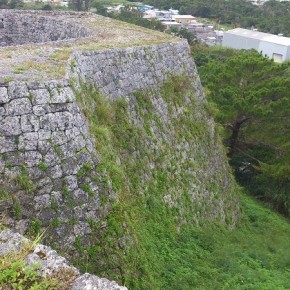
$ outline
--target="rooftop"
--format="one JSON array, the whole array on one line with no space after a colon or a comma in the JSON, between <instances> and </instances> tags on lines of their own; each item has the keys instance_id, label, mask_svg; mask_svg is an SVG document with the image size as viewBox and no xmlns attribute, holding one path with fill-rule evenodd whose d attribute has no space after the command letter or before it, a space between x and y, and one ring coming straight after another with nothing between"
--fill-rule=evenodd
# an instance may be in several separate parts
<instances>
[{"instance_id":1,"label":"rooftop","mask_svg":"<svg viewBox=\"0 0 290 290\"><path fill-rule=\"evenodd\" d=\"M187 18L194 19L195 19L195 17L191 15L173 15L172 18L185 19L189 19Z\"/></svg>"},{"instance_id":2,"label":"rooftop","mask_svg":"<svg viewBox=\"0 0 290 290\"><path fill-rule=\"evenodd\" d=\"M225 34L229 34L243 36L249 38L266 41L269 42L281 45L284 45L289 46L290 44L290 38L285 37L267 33L260 32L255 30L249 30L241 28L234 28L236 29L229 30L225 32Z\"/></svg>"}]
</instances>

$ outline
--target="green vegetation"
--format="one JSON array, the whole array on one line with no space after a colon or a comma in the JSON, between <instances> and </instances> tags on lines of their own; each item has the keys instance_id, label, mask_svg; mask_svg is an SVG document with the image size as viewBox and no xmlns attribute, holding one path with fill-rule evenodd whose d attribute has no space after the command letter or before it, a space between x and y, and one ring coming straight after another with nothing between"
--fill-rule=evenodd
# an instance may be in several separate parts
<instances>
[{"instance_id":1,"label":"green vegetation","mask_svg":"<svg viewBox=\"0 0 290 290\"><path fill-rule=\"evenodd\" d=\"M290 3L285 1L278 1L270 0L261 6L257 6L247 1L233 0L185 0L145 0L144 3L152 5L159 8L169 9L170 8L179 9L180 14L189 14L198 17L206 18L215 20L219 23L224 24L230 24L236 27L250 28L253 26L262 31L276 34L281 33L287 36L290 36L290 24L289 13Z\"/></svg>"},{"instance_id":2,"label":"green vegetation","mask_svg":"<svg viewBox=\"0 0 290 290\"><path fill-rule=\"evenodd\" d=\"M40 162L38 165L38 168L43 171L46 171L48 169L48 165L44 162Z\"/></svg>"},{"instance_id":3,"label":"green vegetation","mask_svg":"<svg viewBox=\"0 0 290 290\"><path fill-rule=\"evenodd\" d=\"M130 23L147 28L160 31L164 31L165 30L165 26L161 23L161 21L153 19L149 20L143 18L143 13L140 12L136 10L127 9L125 8L119 12L115 13L107 13L106 9L102 7L99 7L98 12L105 16L111 17L112 18Z\"/></svg>"},{"instance_id":4,"label":"green vegetation","mask_svg":"<svg viewBox=\"0 0 290 290\"><path fill-rule=\"evenodd\" d=\"M25 257L34 250L35 245L39 241L40 237L39 235L34 242L27 242L22 244L19 252L10 253L6 255L0 257L0 289L13 289L17 290L21 289L26 290L53 290L60 289L61 285L57 279L53 278L44 278L39 275L37 271L39 265L35 265L31 267L26 266Z\"/></svg>"},{"instance_id":5,"label":"green vegetation","mask_svg":"<svg viewBox=\"0 0 290 290\"><path fill-rule=\"evenodd\" d=\"M209 99L216 108L216 120L224 126L225 132L225 142L229 149L229 156L238 180L257 198L262 200L278 211L288 216L290 212L290 151L288 133L289 135L290 97L290 85L289 81L290 63L277 64L254 51L241 51L218 48L197 47L193 50L203 84L207 91Z\"/></svg>"},{"instance_id":6,"label":"green vegetation","mask_svg":"<svg viewBox=\"0 0 290 290\"><path fill-rule=\"evenodd\" d=\"M191 81L183 76L172 76L161 89L161 94L168 107L171 116L182 108L182 114L165 122L154 110L152 99L156 92L149 91L136 93L133 99L138 122L133 123L128 112L132 110L132 105L122 100L107 100L90 88L83 87L77 98L90 124L91 134L96 137L96 146L101 158L97 169L100 173L98 180L109 192L113 189L117 194L118 201L111 200L112 210L104 223L90 222L92 231L89 247L80 237L75 241L78 254L75 264L83 270L114 279L132 289L287 289L290 282L290 274L288 270L290 262L290 227L287 221L247 197L242 196L242 219L232 231L226 224L202 222L201 217L210 216L209 203L198 199L193 203L188 195L193 184L198 184L198 178L205 182L202 176L203 169L208 167L207 160L210 156L211 146L206 121L195 117L201 105L191 92ZM176 149L181 140L187 140L195 147L204 149L206 157L199 154L194 163L189 159L182 161ZM219 191L223 187L218 184L218 174L214 183L203 184L209 190L215 192L217 201L225 194ZM240 189L234 188L233 196L229 195L228 199L236 202L235 195ZM233 217L228 215L225 219L230 226L233 222ZM201 176L196 176L198 171L192 172L189 168L198 168L201 172ZM165 202L169 194L173 198L172 203ZM164 137L159 140L156 135L162 132ZM200 227L195 223L200 220ZM206 106L207 112L211 106ZM231 211L228 207L227 214Z\"/></svg>"},{"instance_id":7,"label":"green vegetation","mask_svg":"<svg viewBox=\"0 0 290 290\"><path fill-rule=\"evenodd\" d=\"M28 173L25 165L23 165L21 169L21 174L20 174L14 178L14 180L19 188L23 190L27 193L32 193L34 190L34 186L28 175Z\"/></svg>"}]
</instances>

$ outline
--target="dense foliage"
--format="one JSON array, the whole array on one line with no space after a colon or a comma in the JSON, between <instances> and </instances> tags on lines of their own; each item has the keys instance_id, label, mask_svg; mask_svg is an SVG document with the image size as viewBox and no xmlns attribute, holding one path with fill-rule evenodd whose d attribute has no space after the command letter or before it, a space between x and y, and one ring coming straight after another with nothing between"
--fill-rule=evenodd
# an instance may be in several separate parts
<instances>
[{"instance_id":1,"label":"dense foliage","mask_svg":"<svg viewBox=\"0 0 290 290\"><path fill-rule=\"evenodd\" d=\"M145 3L153 5L157 7L166 9L171 8L179 9L181 14L190 14L194 16L206 18L214 19L222 23L231 24L237 27L251 28L253 26L262 31L277 34L282 33L290 37L290 19L289 15L290 7L290 2L283 2L271 0L267 2L262 6L256 6L247 1L233 0L217 0L215 1L209 0L144 0Z\"/></svg>"},{"instance_id":2,"label":"dense foliage","mask_svg":"<svg viewBox=\"0 0 290 290\"><path fill-rule=\"evenodd\" d=\"M165 26L158 20L153 19L151 20L145 19L143 18L143 14L139 12L136 10L132 10L132 11L125 9L124 9L120 11L122 12L116 13L111 13L107 14L107 16L123 21L137 25L151 29L162 31L166 30L165 29Z\"/></svg>"},{"instance_id":3,"label":"dense foliage","mask_svg":"<svg viewBox=\"0 0 290 290\"><path fill-rule=\"evenodd\" d=\"M268 203L280 212L289 216L290 212L290 145L289 141L290 101L290 63L278 64L262 56L257 51L237 51L219 48L201 48L195 47L194 52L195 58L204 87L207 89L209 100L217 107L216 118L224 127L226 132L225 141L229 149L229 155L239 181L256 197Z\"/></svg>"},{"instance_id":4,"label":"dense foliage","mask_svg":"<svg viewBox=\"0 0 290 290\"><path fill-rule=\"evenodd\" d=\"M86 247L79 238L76 244L79 256L75 264L83 270L116 280L130 289L253 289L287 289L290 282L290 274L288 270L290 263L290 224L282 218L248 198L242 197L243 217L235 229L230 230L224 225L207 223L197 227L192 217L199 211L203 214L206 209L194 208L194 204L184 195L184 206L169 208L164 202L163 195L172 188L185 188L189 180L186 174L172 178L172 174L180 163L179 160L170 160L171 168L162 166L176 148L172 148L165 143L153 154L144 143L148 140L155 140L151 132L151 121L157 122L150 100L143 92L138 94L138 111L143 117L142 126L136 126L129 121L128 106L124 100L109 100L89 90L85 90L78 96L84 112L90 122L91 132L96 138L96 145L101 158L100 168L106 173L101 183L105 186L109 184L119 195L119 201L115 204L101 231L96 221L91 221L92 230L91 247ZM179 137L192 138L198 133L200 145L206 140L207 130L204 125L190 121L195 107L194 101L185 109L181 119L171 129ZM181 78L168 81L163 89L165 101L178 107L183 102L182 97L187 89ZM148 160L155 160L157 166L151 170L146 170ZM134 157L135 147L142 153L137 163ZM146 181L139 179L145 171L151 177ZM181 214L188 222L181 226L179 218ZM181 129L186 123L186 131Z\"/></svg>"}]
</instances>

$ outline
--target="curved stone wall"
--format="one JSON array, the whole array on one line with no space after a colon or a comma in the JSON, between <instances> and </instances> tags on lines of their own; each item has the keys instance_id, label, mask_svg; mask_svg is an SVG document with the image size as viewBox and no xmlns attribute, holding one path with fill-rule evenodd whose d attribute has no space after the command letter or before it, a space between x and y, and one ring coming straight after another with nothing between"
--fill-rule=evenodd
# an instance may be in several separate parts
<instances>
[{"instance_id":1,"label":"curved stone wall","mask_svg":"<svg viewBox=\"0 0 290 290\"><path fill-rule=\"evenodd\" d=\"M196 89L200 90L201 86L195 65L189 51L187 41L181 41L176 43L168 43L151 46L140 46L125 48L109 49L96 51L92 50L88 51L77 51L73 53L72 58L75 64L72 68L72 77L77 79L80 78L86 83L92 84L106 96L113 99L125 96L138 90L142 90L150 88L157 88L171 74L186 74L197 78Z\"/></svg>"},{"instance_id":2,"label":"curved stone wall","mask_svg":"<svg viewBox=\"0 0 290 290\"><path fill-rule=\"evenodd\" d=\"M61 17L62 14L58 14L57 18L52 14L48 13L46 16L44 12L39 13L11 11L7 10L2 10L0 13L0 46L6 46L19 45L31 43L42 43L83 37L87 37L91 35L91 33L88 29L67 20L67 17Z\"/></svg>"},{"instance_id":3,"label":"curved stone wall","mask_svg":"<svg viewBox=\"0 0 290 290\"><path fill-rule=\"evenodd\" d=\"M95 167L98 163L98 157L90 137L86 121L75 101L75 96L67 81L51 81L43 84L34 83L28 84L20 82L12 82L8 85L0 86L0 155L0 188L11 194L11 204L0 204L0 213L7 211L7 215L12 212L15 219L10 220L10 225L22 232L26 230L32 220L39 221L45 227L54 223L56 228L51 229L55 235L59 235L59 242L65 246L72 244L76 236L87 234L85 221L90 217L97 221L105 210L101 209L99 193L100 187L95 184L90 177L94 175ZM17 203L20 207L15 217Z\"/></svg>"},{"instance_id":4,"label":"curved stone wall","mask_svg":"<svg viewBox=\"0 0 290 290\"><path fill-rule=\"evenodd\" d=\"M7 209L7 216L14 216L7 223L21 232L25 232L35 221L52 231L53 243L58 239L58 247L72 247L77 237L85 237L91 233L90 221L99 222L110 210L110 200L116 199L115 194L102 188L102 176L97 173L99 160L89 133L86 121L76 101L75 94L68 80L64 81L50 81L43 83L12 82L0 85L0 167L0 187L14 194L10 205L0 203L0 213ZM137 122L136 118L134 92L150 89L155 90L172 74L184 74L192 78L198 107L205 102L199 78L193 61L189 54L187 42L98 51L84 51L76 52L70 57L75 66L69 66L71 80L81 80L86 84L92 85L110 99L126 97L131 110L132 122ZM216 179L215 172L222 172L226 162L221 158L212 157L211 166L204 169L207 173L207 180ZM164 124L173 118L157 93L153 103ZM219 215L224 216L225 205L210 205L209 200L207 206L212 219L216 219ZM230 189L232 184L228 175L221 177L226 191ZM178 149L176 154L188 156L187 150L192 145L186 144ZM200 196L204 198L203 192L211 197L215 194L207 192L201 185ZM212 156L220 156L220 147L211 145L216 154ZM214 132L214 126L211 119L207 121Z\"/></svg>"}]
</instances>

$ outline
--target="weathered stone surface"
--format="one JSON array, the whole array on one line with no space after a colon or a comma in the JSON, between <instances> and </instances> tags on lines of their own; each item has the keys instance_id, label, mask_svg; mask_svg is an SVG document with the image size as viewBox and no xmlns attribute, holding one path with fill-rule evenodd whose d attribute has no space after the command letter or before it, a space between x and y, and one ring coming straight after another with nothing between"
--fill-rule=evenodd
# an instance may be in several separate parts
<instances>
[{"instance_id":1,"label":"weathered stone surface","mask_svg":"<svg viewBox=\"0 0 290 290\"><path fill-rule=\"evenodd\" d=\"M22 115L21 118L21 129L23 133L28 132L37 132L39 129L39 121L38 117L37 117L32 114L28 114L26 115Z\"/></svg>"},{"instance_id":2,"label":"weathered stone surface","mask_svg":"<svg viewBox=\"0 0 290 290\"><path fill-rule=\"evenodd\" d=\"M75 280L74 284L72 286L71 290L77 290L81 289L86 290L123 290L127 289L127 288L123 286L119 286L116 282L107 280L107 279L97 277L90 274L86 273Z\"/></svg>"},{"instance_id":3,"label":"weathered stone surface","mask_svg":"<svg viewBox=\"0 0 290 290\"><path fill-rule=\"evenodd\" d=\"M28 97L29 95L28 89L25 83L21 82L13 82L9 85L8 90L8 94L10 99L14 99Z\"/></svg>"},{"instance_id":4,"label":"weathered stone surface","mask_svg":"<svg viewBox=\"0 0 290 290\"><path fill-rule=\"evenodd\" d=\"M11 136L1 137L0 135L0 153L4 153L14 151L18 150L17 149L16 138Z\"/></svg>"},{"instance_id":5,"label":"weathered stone surface","mask_svg":"<svg viewBox=\"0 0 290 290\"><path fill-rule=\"evenodd\" d=\"M46 89L39 89L37 90L31 90L30 92L33 106L34 105L41 105L48 104L50 101L50 94L48 90Z\"/></svg>"},{"instance_id":6,"label":"weathered stone surface","mask_svg":"<svg viewBox=\"0 0 290 290\"><path fill-rule=\"evenodd\" d=\"M9 253L17 252L21 249L21 245L25 242L28 242L28 239L25 238L19 234L9 230L5 230L5 231L0 232L0 257L5 255Z\"/></svg>"},{"instance_id":7,"label":"weathered stone surface","mask_svg":"<svg viewBox=\"0 0 290 290\"><path fill-rule=\"evenodd\" d=\"M11 101L3 107L6 109L6 113L11 116L17 116L31 113L32 111L32 106L30 100L27 98L23 98L19 99L16 99Z\"/></svg>"},{"instance_id":8,"label":"weathered stone surface","mask_svg":"<svg viewBox=\"0 0 290 290\"><path fill-rule=\"evenodd\" d=\"M21 150L29 151L34 150L36 151L37 150L38 142L38 133L34 132L29 132L31 133L27 133L20 135L18 143L18 149Z\"/></svg>"},{"instance_id":9,"label":"weathered stone surface","mask_svg":"<svg viewBox=\"0 0 290 290\"><path fill-rule=\"evenodd\" d=\"M69 279L71 276L71 283L70 290L127 290L125 286L120 286L115 282L86 273L81 275L77 268L71 266L65 258L57 254L58 253L49 247L38 243L33 250L33 252L24 257L28 266L39 265L38 273L43 276L45 276L53 274L57 276L57 273L62 273L63 280L66 276L66 272ZM10 230L5 230L0 233L0 257L15 252L20 252L25 243L32 243L30 241L21 235Z\"/></svg>"},{"instance_id":10,"label":"weathered stone surface","mask_svg":"<svg viewBox=\"0 0 290 290\"><path fill-rule=\"evenodd\" d=\"M78 51L73 54L76 64L72 73L75 78L79 76L86 82L94 84L101 92L111 98L119 98L130 94L141 89L155 88L171 74L175 73L177 74L184 73L193 76L197 75L196 69L192 59L189 55L189 50L187 42L182 42L169 44L168 43L154 46L145 46L115 49L114 50L92 51Z\"/></svg>"},{"instance_id":11,"label":"weathered stone surface","mask_svg":"<svg viewBox=\"0 0 290 290\"><path fill-rule=\"evenodd\" d=\"M33 192L28 194L17 183L11 191L20 201L24 208L20 220L27 221L17 228L27 228L33 218L39 219L43 227L47 227L48 238L57 248L73 250L76 239L81 238L85 241L91 230L86 220L100 221L107 214L111 207L109 200L116 196L110 188L103 191L103 184L94 184L92 181L97 173L99 160L87 123L75 99L74 90L80 88L80 84L93 86L110 99L125 97L129 109L130 121L139 126L144 126L138 115L137 104L134 93L143 90L151 89L157 94L150 97L161 124L152 123L149 129L157 140L142 140L144 146L153 152L160 152L164 140L176 150L177 167L189 161L195 164L195 155L200 155L205 158L210 157L209 163L196 173L197 179L193 178L189 196L194 202L201 200L208 208L208 218L224 220L227 200L222 198L217 203L203 202L212 200L214 195L202 183L204 179L216 183L216 174L225 163L218 155L221 151L213 144L191 144L186 140L176 141L172 132L165 131L160 126L166 127L172 119L180 115L179 111L170 112L165 102L158 92L160 86L171 74L185 74L192 80L197 106L204 104L204 96L194 63L189 53L189 47L185 41L157 45L101 50L74 50L69 59L66 74L67 79L28 83L12 81L0 88L0 154L0 170L0 175L9 183L22 174L22 178L30 180L34 187ZM0 46L66 39L81 36L90 36L90 29L83 30L75 14L73 26L60 21L52 22L54 11L42 17L43 27L39 22L41 12L31 12L31 19L28 12L23 12L25 22L31 25L26 29L18 17L19 12L0 11L0 20L3 14L5 29L0 31ZM87 274L73 285L75 289L118 289L104 281L99 281ZM149 179L156 165L154 160L144 158L146 164L144 176L140 176L140 180ZM170 206L174 206L177 190L169 189L163 200ZM209 133L209 138L214 138L213 122L202 117L201 122L207 122L212 129ZM221 187L230 188L227 184L231 178L221 177ZM134 148L131 157L133 162L137 162L139 152ZM45 53L49 56L56 57L50 52L57 52L58 45ZM100 194L107 194L105 205L100 202ZM13 29L7 28L14 20L18 25ZM31 257L31 261L39 259L35 252ZM60 25L66 24L64 31L60 31ZM61 263L61 259L54 264L57 268ZM207 153L211 148L215 152L211 155ZM161 166L168 171L165 161ZM70 81L74 82L74 89L70 85ZM178 167L173 176L178 175ZM203 112L196 112L203 117ZM7 38L8 32L12 37ZM195 180L202 177L200 182ZM51 268L47 263L45 267Z\"/></svg>"},{"instance_id":12,"label":"weathered stone surface","mask_svg":"<svg viewBox=\"0 0 290 290\"><path fill-rule=\"evenodd\" d=\"M69 25L65 19L54 18L59 14L50 13L43 18L43 13L30 11L26 13L19 14L19 11L4 11L0 14L3 26L0 32L0 46L16 45L28 43L40 43L61 40L82 37L91 35L91 32L87 29L70 21Z\"/></svg>"},{"instance_id":13,"label":"weathered stone surface","mask_svg":"<svg viewBox=\"0 0 290 290\"><path fill-rule=\"evenodd\" d=\"M22 133L20 123L20 117L18 116L9 116L5 118L1 121L0 131L0 135L1 133L4 135L9 136L18 135Z\"/></svg>"},{"instance_id":14,"label":"weathered stone surface","mask_svg":"<svg viewBox=\"0 0 290 290\"><path fill-rule=\"evenodd\" d=\"M51 93L52 95L51 100L50 98L50 103L54 104L59 103L66 103L73 102L75 99L74 95L71 89L72 88L66 87L64 88L57 88L53 89Z\"/></svg>"},{"instance_id":15,"label":"weathered stone surface","mask_svg":"<svg viewBox=\"0 0 290 290\"><path fill-rule=\"evenodd\" d=\"M9 100L7 89L7 88L4 87L0 87L0 104L7 103Z\"/></svg>"}]
</instances>

